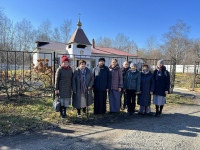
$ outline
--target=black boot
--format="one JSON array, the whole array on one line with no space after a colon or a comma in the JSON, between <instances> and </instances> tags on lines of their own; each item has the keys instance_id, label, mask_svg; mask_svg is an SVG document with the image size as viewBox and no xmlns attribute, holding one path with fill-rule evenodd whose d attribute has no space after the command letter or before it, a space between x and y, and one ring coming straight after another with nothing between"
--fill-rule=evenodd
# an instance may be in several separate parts
<instances>
[{"instance_id":1,"label":"black boot","mask_svg":"<svg viewBox=\"0 0 200 150\"><path fill-rule=\"evenodd\" d=\"M160 106L159 116L161 117L162 115L163 105Z\"/></svg>"},{"instance_id":2,"label":"black boot","mask_svg":"<svg viewBox=\"0 0 200 150\"><path fill-rule=\"evenodd\" d=\"M66 107L63 107L63 111L64 109L63 113L64 111L63 117L66 118Z\"/></svg>"},{"instance_id":3,"label":"black boot","mask_svg":"<svg viewBox=\"0 0 200 150\"><path fill-rule=\"evenodd\" d=\"M159 106L156 105L156 111L155 116L157 117L159 114Z\"/></svg>"},{"instance_id":4,"label":"black boot","mask_svg":"<svg viewBox=\"0 0 200 150\"><path fill-rule=\"evenodd\" d=\"M83 114L86 114L86 108L87 107L83 108Z\"/></svg>"},{"instance_id":5,"label":"black boot","mask_svg":"<svg viewBox=\"0 0 200 150\"><path fill-rule=\"evenodd\" d=\"M60 117L63 118L64 118L63 110L63 106L61 106L60 109Z\"/></svg>"},{"instance_id":6,"label":"black boot","mask_svg":"<svg viewBox=\"0 0 200 150\"><path fill-rule=\"evenodd\" d=\"M81 109L77 109L77 117L80 117L81 115Z\"/></svg>"}]
</instances>

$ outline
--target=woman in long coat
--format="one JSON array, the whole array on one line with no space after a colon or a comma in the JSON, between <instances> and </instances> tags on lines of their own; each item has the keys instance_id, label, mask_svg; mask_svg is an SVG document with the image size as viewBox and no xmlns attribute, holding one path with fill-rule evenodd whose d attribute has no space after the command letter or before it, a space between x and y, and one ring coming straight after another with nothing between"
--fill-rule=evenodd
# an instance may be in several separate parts
<instances>
[{"instance_id":1,"label":"woman in long coat","mask_svg":"<svg viewBox=\"0 0 200 150\"><path fill-rule=\"evenodd\" d=\"M153 95L153 93L155 85L154 81L154 77L150 70L149 66L146 64L144 64L142 68L141 77L141 84L140 88L141 92L138 96L138 105L140 105L139 114L150 114L151 110L150 111L151 99L151 95Z\"/></svg>"},{"instance_id":2,"label":"woman in long coat","mask_svg":"<svg viewBox=\"0 0 200 150\"><path fill-rule=\"evenodd\" d=\"M109 93L110 112L111 113L115 113L120 112L120 99L121 91L123 87L123 79L122 72L118 64L118 63L117 59L112 59L111 65L109 66L110 76L110 81L111 83Z\"/></svg>"},{"instance_id":3,"label":"woman in long coat","mask_svg":"<svg viewBox=\"0 0 200 150\"><path fill-rule=\"evenodd\" d=\"M73 101L72 105L77 109L77 116L78 118L81 114L81 109L83 109L83 112L85 115L86 111L86 107L91 105L93 103L92 88L94 81L94 77L92 73L86 66L86 61L82 60L80 60L79 63L79 67L74 71L72 89L73 87Z\"/></svg>"},{"instance_id":4,"label":"woman in long coat","mask_svg":"<svg viewBox=\"0 0 200 150\"><path fill-rule=\"evenodd\" d=\"M166 103L166 96L169 92L170 88L170 76L168 70L167 72L165 65L164 67L164 62L163 60L159 60L157 63L157 68L154 72L155 87L154 92L153 103L155 104L156 108L156 112L155 116L160 116L162 115L162 111L165 103Z\"/></svg>"},{"instance_id":5,"label":"woman in long coat","mask_svg":"<svg viewBox=\"0 0 200 150\"><path fill-rule=\"evenodd\" d=\"M61 103L60 114L61 117L64 118L66 117L66 106L67 108L70 103L71 105L71 94L72 88L71 90L72 78L73 72L71 67L69 65L69 61L67 57L68 56L64 56L66 55L62 56L62 65L57 69L55 77L55 89L56 94L59 94L59 99Z\"/></svg>"}]
</instances>

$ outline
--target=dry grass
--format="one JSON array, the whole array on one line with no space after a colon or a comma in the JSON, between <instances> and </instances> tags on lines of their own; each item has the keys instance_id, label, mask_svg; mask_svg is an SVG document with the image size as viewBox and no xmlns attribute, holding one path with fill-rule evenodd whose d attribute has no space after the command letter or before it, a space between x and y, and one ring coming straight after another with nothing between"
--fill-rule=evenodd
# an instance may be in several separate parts
<instances>
[{"instance_id":1,"label":"dry grass","mask_svg":"<svg viewBox=\"0 0 200 150\"><path fill-rule=\"evenodd\" d=\"M66 119L60 119L59 112L55 112L52 108L52 99L39 99L31 100L25 99L27 100L19 100L15 101L1 100L0 103L0 135L11 135L23 132L28 130L29 131L36 130L51 129L57 127L58 125L75 124L99 125L103 124L104 125L112 123L120 122L125 119L127 119L126 113L122 111L121 113L117 114L113 114L97 115L93 115L93 104L89 108L89 120L86 115L81 118L76 118L76 110L71 107L67 108L67 115L68 115ZM191 104L194 102L190 98L181 96L181 95L172 94L167 96L167 102L170 106L180 104ZM109 112L109 105L107 102L107 109ZM135 109L138 110L138 105Z\"/></svg>"}]
</instances>

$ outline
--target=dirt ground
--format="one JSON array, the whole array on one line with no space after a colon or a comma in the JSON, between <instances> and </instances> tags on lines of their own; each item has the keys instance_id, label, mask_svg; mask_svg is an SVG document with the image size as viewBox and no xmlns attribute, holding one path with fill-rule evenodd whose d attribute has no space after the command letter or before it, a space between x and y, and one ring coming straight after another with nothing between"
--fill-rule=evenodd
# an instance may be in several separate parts
<instances>
[{"instance_id":1,"label":"dirt ground","mask_svg":"<svg viewBox=\"0 0 200 150\"><path fill-rule=\"evenodd\" d=\"M191 96L195 95L194 104L180 105L166 106L163 111L163 116L158 118L154 116L137 116L139 115L130 116L126 115L120 120L116 122L107 124L98 124L84 125L80 123L64 125L56 129L52 130L46 130L38 132L26 132L22 134L11 136L0 137L0 149L3 150L13 149L22 150L66 150L76 150L93 149L97 150L112 149L143 150L181 150L185 149L190 150L200 150L200 94L185 91L176 89L176 92ZM113 115L111 119L115 120L115 115Z\"/></svg>"}]
</instances>

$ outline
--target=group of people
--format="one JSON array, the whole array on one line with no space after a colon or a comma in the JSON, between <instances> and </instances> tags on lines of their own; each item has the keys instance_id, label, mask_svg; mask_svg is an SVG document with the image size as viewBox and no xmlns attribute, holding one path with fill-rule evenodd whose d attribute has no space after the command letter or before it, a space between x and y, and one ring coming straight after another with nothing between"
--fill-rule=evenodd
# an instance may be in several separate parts
<instances>
[{"instance_id":1,"label":"group of people","mask_svg":"<svg viewBox=\"0 0 200 150\"><path fill-rule=\"evenodd\" d=\"M119 65L117 59L112 59L110 67L105 66L105 58L99 58L98 64L91 72L86 66L86 60L79 60L79 66L73 71L69 64L69 60L65 54L62 58L62 62L61 66L57 69L55 79L55 84L56 94L59 94L59 99L61 104L60 115L62 118L66 118L66 108L71 102L71 98L73 107L77 109L77 117L80 117L81 115L86 113L86 107L94 103L94 114L105 114L106 110L107 94L109 98L110 113L119 113L121 108L126 109L129 115L133 115L135 113L136 101L136 97L138 97L137 104L140 105L138 114L150 114L152 109L150 109L152 94L153 96L153 102L156 107L156 111L155 116L161 116L163 107L166 101L166 96L169 92L170 84L170 77L169 73L164 65L164 61L160 59L157 63L157 67L152 74L148 64L143 64L141 72L137 70L137 64L133 63L129 64L126 60L123 64L121 69ZM71 93L73 93L72 98Z\"/></svg>"}]
</instances>

